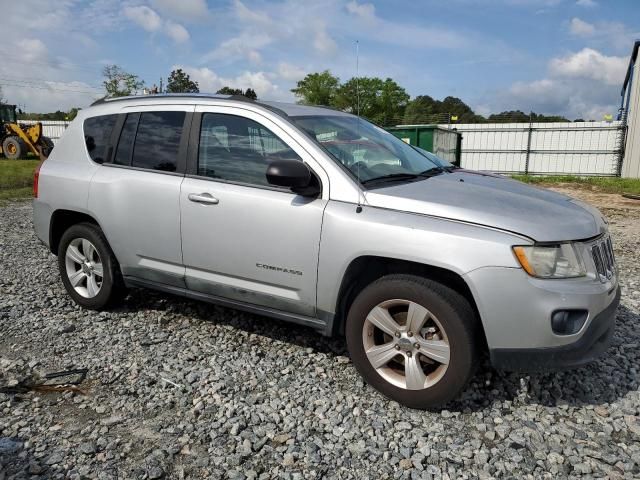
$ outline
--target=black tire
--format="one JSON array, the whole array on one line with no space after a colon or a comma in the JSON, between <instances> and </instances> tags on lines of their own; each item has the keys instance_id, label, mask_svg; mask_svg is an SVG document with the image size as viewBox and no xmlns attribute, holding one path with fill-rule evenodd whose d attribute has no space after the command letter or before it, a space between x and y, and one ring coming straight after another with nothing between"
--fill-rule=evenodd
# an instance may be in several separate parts
<instances>
[{"instance_id":1,"label":"black tire","mask_svg":"<svg viewBox=\"0 0 640 480\"><path fill-rule=\"evenodd\" d=\"M43 136L40 140L42 151L43 154L45 158L50 156L52 149L53 151L54 145L54 144L50 137Z\"/></svg>"},{"instance_id":2,"label":"black tire","mask_svg":"<svg viewBox=\"0 0 640 480\"><path fill-rule=\"evenodd\" d=\"M2 144L3 153L6 158L15 160L22 158L27 152L27 148L25 144L21 139L16 136L10 136L6 137Z\"/></svg>"},{"instance_id":3,"label":"black tire","mask_svg":"<svg viewBox=\"0 0 640 480\"><path fill-rule=\"evenodd\" d=\"M410 408L423 409L440 408L460 394L474 373L478 358L478 324L474 311L464 297L455 291L434 281L413 275L396 274L383 277L365 287L355 299L348 313L346 325L346 337L348 349L353 363L367 383L389 398ZM447 335L450 351L450 359L444 373L434 385L420 390L409 390L395 385L383 377L372 365L366 355L363 334L366 318L373 308L384 302L393 299L403 299L419 304L432 312L442 326Z\"/></svg>"},{"instance_id":4,"label":"black tire","mask_svg":"<svg viewBox=\"0 0 640 480\"><path fill-rule=\"evenodd\" d=\"M60 274L65 288L75 303L85 308L93 310L102 310L121 301L126 292L120 271L119 265L104 235L97 225L90 223L81 223L69 227L61 237L58 250L58 262ZM91 298L84 297L74 289L67 273L66 262L66 254L69 244L76 239L85 239L92 243L101 259L103 270L102 284L97 295Z\"/></svg>"}]
</instances>

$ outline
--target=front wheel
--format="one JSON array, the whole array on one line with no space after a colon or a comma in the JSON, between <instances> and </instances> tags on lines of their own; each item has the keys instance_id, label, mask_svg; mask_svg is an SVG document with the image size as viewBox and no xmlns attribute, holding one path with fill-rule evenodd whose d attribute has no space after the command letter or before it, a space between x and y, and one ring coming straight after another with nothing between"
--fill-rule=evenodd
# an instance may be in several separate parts
<instances>
[{"instance_id":1,"label":"front wheel","mask_svg":"<svg viewBox=\"0 0 640 480\"><path fill-rule=\"evenodd\" d=\"M62 236L58 250L58 264L63 283L68 293L77 304L85 308L96 310L100 310L121 299L124 293L124 288L117 261L102 232L97 226L89 223L81 223L70 227Z\"/></svg>"},{"instance_id":2,"label":"front wheel","mask_svg":"<svg viewBox=\"0 0 640 480\"><path fill-rule=\"evenodd\" d=\"M440 407L454 398L462 391L472 375L477 361L476 319L473 311L466 299L455 291L436 282L414 275L390 275L381 278L368 286L356 297L348 313L346 328L346 340L351 357L357 369L368 383L388 397L408 407L422 409Z\"/></svg>"},{"instance_id":3,"label":"front wheel","mask_svg":"<svg viewBox=\"0 0 640 480\"><path fill-rule=\"evenodd\" d=\"M16 136L10 136L6 137L2 144L3 153L7 159L13 160L22 158L27 152L27 148L23 140L22 140Z\"/></svg>"}]
</instances>

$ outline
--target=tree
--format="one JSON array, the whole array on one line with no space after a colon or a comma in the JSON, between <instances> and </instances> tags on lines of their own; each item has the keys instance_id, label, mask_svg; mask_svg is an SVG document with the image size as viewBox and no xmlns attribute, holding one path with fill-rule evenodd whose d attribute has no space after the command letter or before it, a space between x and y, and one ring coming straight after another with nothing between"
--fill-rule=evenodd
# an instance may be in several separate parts
<instances>
[{"instance_id":1,"label":"tree","mask_svg":"<svg viewBox=\"0 0 640 480\"><path fill-rule=\"evenodd\" d=\"M375 77L353 77L338 88L333 106L352 113L360 115L378 124L387 125L399 120L402 115L410 97L403 88L390 78L385 80Z\"/></svg>"},{"instance_id":2,"label":"tree","mask_svg":"<svg viewBox=\"0 0 640 480\"><path fill-rule=\"evenodd\" d=\"M439 113L438 102L428 95L420 95L409 102L405 110L404 123L408 124L431 123L435 115Z\"/></svg>"},{"instance_id":3,"label":"tree","mask_svg":"<svg viewBox=\"0 0 640 480\"><path fill-rule=\"evenodd\" d=\"M453 117L457 117L456 123L480 123L485 121L484 117L478 115L465 103L460 98L448 96L442 101L436 100L427 95L421 95L410 101L406 108L404 118L404 123L409 124L432 123L451 123Z\"/></svg>"},{"instance_id":4,"label":"tree","mask_svg":"<svg viewBox=\"0 0 640 480\"><path fill-rule=\"evenodd\" d=\"M108 65L103 68L103 75L105 79L103 83L108 97L119 97L131 95L144 87L144 82L140 80L138 76L127 72L117 65Z\"/></svg>"},{"instance_id":5,"label":"tree","mask_svg":"<svg viewBox=\"0 0 640 480\"><path fill-rule=\"evenodd\" d=\"M73 107L75 108L71 108L67 114L66 119L69 121L74 120L81 108L77 107Z\"/></svg>"},{"instance_id":6,"label":"tree","mask_svg":"<svg viewBox=\"0 0 640 480\"><path fill-rule=\"evenodd\" d=\"M166 90L167 93L199 93L199 86L197 82L191 80L188 74L181 69L177 69L172 71L168 79Z\"/></svg>"},{"instance_id":7,"label":"tree","mask_svg":"<svg viewBox=\"0 0 640 480\"><path fill-rule=\"evenodd\" d=\"M331 74L329 70L318 73L312 73L307 75L301 80L297 82L297 87L290 90L299 99L300 103L311 105L318 105L333 106L336 95L339 85L339 78Z\"/></svg>"},{"instance_id":8,"label":"tree","mask_svg":"<svg viewBox=\"0 0 640 480\"><path fill-rule=\"evenodd\" d=\"M0 84L0 104L1 104L5 103L5 99L3 97L2 87Z\"/></svg>"},{"instance_id":9,"label":"tree","mask_svg":"<svg viewBox=\"0 0 640 480\"><path fill-rule=\"evenodd\" d=\"M371 119L377 113L378 101L378 93L382 86L382 80L378 78L364 77L353 77L339 87L337 91L332 105L340 109L354 114L358 114L366 118Z\"/></svg>"},{"instance_id":10,"label":"tree","mask_svg":"<svg viewBox=\"0 0 640 480\"><path fill-rule=\"evenodd\" d=\"M257 94L253 89L249 88L244 91L242 89L225 86L220 89L216 92L217 94L230 95L237 95L244 96L253 100L257 100Z\"/></svg>"},{"instance_id":11,"label":"tree","mask_svg":"<svg viewBox=\"0 0 640 480\"><path fill-rule=\"evenodd\" d=\"M396 122L399 122L403 115L410 98L405 89L388 77L382 84L379 94L378 102L379 108L377 113L377 117L373 118L375 122L385 126L390 125Z\"/></svg>"},{"instance_id":12,"label":"tree","mask_svg":"<svg viewBox=\"0 0 640 480\"><path fill-rule=\"evenodd\" d=\"M518 110L514 111L505 111L498 114L493 114L489 116L487 120L490 122L499 123L524 123L535 122L539 123L558 122L570 122L565 117L554 115L549 116L532 112L528 114Z\"/></svg>"}]
</instances>

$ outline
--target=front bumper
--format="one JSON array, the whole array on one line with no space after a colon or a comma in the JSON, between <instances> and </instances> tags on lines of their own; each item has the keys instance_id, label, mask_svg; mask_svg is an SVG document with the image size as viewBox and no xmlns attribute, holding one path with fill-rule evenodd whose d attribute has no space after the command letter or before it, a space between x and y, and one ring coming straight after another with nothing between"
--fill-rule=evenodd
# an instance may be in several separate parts
<instances>
[{"instance_id":1,"label":"front bumper","mask_svg":"<svg viewBox=\"0 0 640 480\"><path fill-rule=\"evenodd\" d=\"M613 277L603 282L591 277L571 279L544 280L531 277L520 268L486 267L467 273L464 277L472 292L481 318L492 362L495 367L507 370L533 371L548 368L574 367L589 362L605 350L612 334L616 310L620 296L617 278ZM562 309L588 311L588 316L580 331L569 335L559 335L554 332L551 325L552 312Z\"/></svg>"},{"instance_id":2,"label":"front bumper","mask_svg":"<svg viewBox=\"0 0 640 480\"><path fill-rule=\"evenodd\" d=\"M614 300L611 304L593 318L580 338L573 343L557 347L543 348L519 348L515 349L503 348L490 349L491 362L495 368L513 371L537 371L549 369L576 368L594 360L606 351L613 336L617 309L620 299L620 290L618 286Z\"/></svg>"}]
</instances>

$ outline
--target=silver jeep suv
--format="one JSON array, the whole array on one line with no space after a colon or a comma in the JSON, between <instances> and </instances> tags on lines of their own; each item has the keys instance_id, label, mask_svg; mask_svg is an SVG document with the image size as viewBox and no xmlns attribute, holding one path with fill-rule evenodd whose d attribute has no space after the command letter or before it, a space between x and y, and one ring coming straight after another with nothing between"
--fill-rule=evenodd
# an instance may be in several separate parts
<instances>
[{"instance_id":1,"label":"silver jeep suv","mask_svg":"<svg viewBox=\"0 0 640 480\"><path fill-rule=\"evenodd\" d=\"M62 281L73 301L86 308L102 309L122 298L127 287L145 287L237 308L311 327L324 335L344 335L353 363L369 384L392 399L414 408L438 407L454 398L465 386L485 351L496 368L524 370L579 366L604 352L612 335L619 292L616 267L606 221L596 209L557 193L533 188L504 177L461 169L402 142L386 131L356 116L325 108L247 100L243 97L200 95L155 95L99 101L79 113L35 176L34 224L38 237L57 255Z\"/></svg>"}]
</instances>

